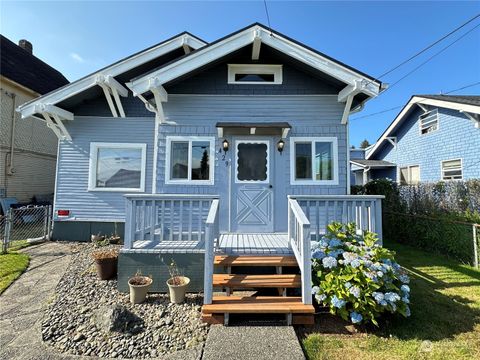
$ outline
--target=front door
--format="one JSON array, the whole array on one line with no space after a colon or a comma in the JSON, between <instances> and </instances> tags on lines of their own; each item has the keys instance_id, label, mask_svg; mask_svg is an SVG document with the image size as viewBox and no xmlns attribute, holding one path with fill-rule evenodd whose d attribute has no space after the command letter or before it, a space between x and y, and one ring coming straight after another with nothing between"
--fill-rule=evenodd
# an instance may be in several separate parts
<instances>
[{"instance_id":1,"label":"front door","mask_svg":"<svg viewBox=\"0 0 480 360\"><path fill-rule=\"evenodd\" d=\"M254 233L273 232L273 174L271 141L268 139L238 139L234 141L235 145L234 152L234 161L232 169L232 192L231 207L232 230L235 232Z\"/></svg>"}]
</instances>

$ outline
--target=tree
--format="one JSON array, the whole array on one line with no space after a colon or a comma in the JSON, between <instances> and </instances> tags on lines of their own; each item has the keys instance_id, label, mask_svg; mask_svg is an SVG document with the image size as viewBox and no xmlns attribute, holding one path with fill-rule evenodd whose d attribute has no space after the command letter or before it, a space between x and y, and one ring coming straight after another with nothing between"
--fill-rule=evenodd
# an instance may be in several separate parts
<instances>
[{"instance_id":1,"label":"tree","mask_svg":"<svg viewBox=\"0 0 480 360\"><path fill-rule=\"evenodd\" d=\"M368 140L366 139L364 139L360 144L360 148L363 149L364 149L370 146L370 144Z\"/></svg>"}]
</instances>

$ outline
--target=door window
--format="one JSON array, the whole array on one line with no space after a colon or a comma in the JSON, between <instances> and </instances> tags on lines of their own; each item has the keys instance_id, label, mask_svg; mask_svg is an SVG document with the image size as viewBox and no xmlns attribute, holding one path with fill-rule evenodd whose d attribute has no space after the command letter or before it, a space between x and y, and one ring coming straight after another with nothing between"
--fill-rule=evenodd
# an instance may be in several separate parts
<instances>
[{"instance_id":1,"label":"door window","mask_svg":"<svg viewBox=\"0 0 480 360\"><path fill-rule=\"evenodd\" d=\"M237 159L236 182L268 182L269 173L268 168L268 142L237 142Z\"/></svg>"}]
</instances>

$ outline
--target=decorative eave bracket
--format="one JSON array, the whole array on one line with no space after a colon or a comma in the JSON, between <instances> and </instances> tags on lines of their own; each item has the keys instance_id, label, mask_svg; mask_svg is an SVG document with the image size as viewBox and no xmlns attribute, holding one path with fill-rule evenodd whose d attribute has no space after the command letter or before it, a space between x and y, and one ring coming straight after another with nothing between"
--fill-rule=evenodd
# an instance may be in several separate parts
<instances>
[{"instance_id":1,"label":"decorative eave bracket","mask_svg":"<svg viewBox=\"0 0 480 360\"><path fill-rule=\"evenodd\" d=\"M64 125L62 121L70 121L74 119L74 114L58 107L50 104L36 104L35 107L35 113L41 114L46 121L47 125L55 134L59 140L67 140L71 141L72 139L68 131Z\"/></svg>"},{"instance_id":2,"label":"decorative eave bracket","mask_svg":"<svg viewBox=\"0 0 480 360\"><path fill-rule=\"evenodd\" d=\"M391 143L394 148L396 148L397 144L397 137L386 137L386 140Z\"/></svg>"},{"instance_id":3,"label":"decorative eave bracket","mask_svg":"<svg viewBox=\"0 0 480 360\"><path fill-rule=\"evenodd\" d=\"M162 102L168 102L168 93L157 78L150 78L148 82L148 87L147 91L149 91L153 94L154 98L154 105L150 102L141 94L133 94L136 96L144 103L148 111L155 113L156 117L156 120L162 123L166 122L165 119Z\"/></svg>"},{"instance_id":4,"label":"decorative eave bracket","mask_svg":"<svg viewBox=\"0 0 480 360\"><path fill-rule=\"evenodd\" d=\"M348 85L339 92L338 96L337 101L341 103L345 103L345 106L341 121L341 124L344 125L348 123L348 118L351 112L351 108L354 96L362 92L369 96L374 97L378 95L378 94L370 90L367 85L370 85L362 80L355 80L353 84Z\"/></svg>"},{"instance_id":5,"label":"decorative eave bracket","mask_svg":"<svg viewBox=\"0 0 480 360\"><path fill-rule=\"evenodd\" d=\"M480 129L480 114L472 113L464 111L459 111L462 113L468 118L474 122L475 128L476 128Z\"/></svg>"},{"instance_id":6,"label":"decorative eave bracket","mask_svg":"<svg viewBox=\"0 0 480 360\"><path fill-rule=\"evenodd\" d=\"M252 60L257 61L255 60L259 60L259 59L261 44L261 34L259 29L257 29L253 31L253 36L252 55Z\"/></svg>"},{"instance_id":7,"label":"decorative eave bracket","mask_svg":"<svg viewBox=\"0 0 480 360\"><path fill-rule=\"evenodd\" d=\"M128 90L117 81L113 76L109 75L103 75L101 74L96 77L96 83L102 88L113 117L119 117L118 112L123 119L126 116L119 96L128 97Z\"/></svg>"},{"instance_id":8,"label":"decorative eave bracket","mask_svg":"<svg viewBox=\"0 0 480 360\"><path fill-rule=\"evenodd\" d=\"M421 108L424 113L427 113L429 110L428 106L424 104L420 103L417 103L417 105Z\"/></svg>"}]
</instances>

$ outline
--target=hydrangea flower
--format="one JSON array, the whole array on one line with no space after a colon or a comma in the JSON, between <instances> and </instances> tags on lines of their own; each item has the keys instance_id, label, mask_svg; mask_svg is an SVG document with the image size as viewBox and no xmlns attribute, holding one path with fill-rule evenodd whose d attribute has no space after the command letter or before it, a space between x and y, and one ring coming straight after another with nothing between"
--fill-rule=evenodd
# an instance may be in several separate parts
<instances>
[{"instance_id":1,"label":"hydrangea flower","mask_svg":"<svg viewBox=\"0 0 480 360\"><path fill-rule=\"evenodd\" d=\"M343 262L347 265L350 264L353 260L357 259L357 255L355 253L349 252L344 252L342 255L345 261Z\"/></svg>"},{"instance_id":2,"label":"hydrangea flower","mask_svg":"<svg viewBox=\"0 0 480 360\"><path fill-rule=\"evenodd\" d=\"M345 285L346 289L350 289L352 286L353 285L349 282L346 282Z\"/></svg>"},{"instance_id":3,"label":"hydrangea flower","mask_svg":"<svg viewBox=\"0 0 480 360\"><path fill-rule=\"evenodd\" d=\"M337 261L334 257L328 256L324 258L323 257L322 263L324 267L329 269L333 268L337 266Z\"/></svg>"},{"instance_id":4,"label":"hydrangea flower","mask_svg":"<svg viewBox=\"0 0 480 360\"><path fill-rule=\"evenodd\" d=\"M380 304L383 300L384 302L384 294L380 292L373 292L372 294L374 298L377 303L378 304Z\"/></svg>"},{"instance_id":5,"label":"hydrangea flower","mask_svg":"<svg viewBox=\"0 0 480 360\"><path fill-rule=\"evenodd\" d=\"M318 293L320 289L319 286L313 286L311 289L311 291L312 295L313 295Z\"/></svg>"},{"instance_id":6,"label":"hydrangea flower","mask_svg":"<svg viewBox=\"0 0 480 360\"><path fill-rule=\"evenodd\" d=\"M409 306L407 306L406 309L406 316L409 317L411 316L411 311Z\"/></svg>"},{"instance_id":7,"label":"hydrangea flower","mask_svg":"<svg viewBox=\"0 0 480 360\"><path fill-rule=\"evenodd\" d=\"M332 257L336 258L340 255L343 254L344 251L340 249L338 249L336 250L330 251L328 255Z\"/></svg>"},{"instance_id":8,"label":"hydrangea flower","mask_svg":"<svg viewBox=\"0 0 480 360\"><path fill-rule=\"evenodd\" d=\"M400 296L396 293L392 292L386 292L384 296L386 301L390 302L391 303L395 303L395 302L400 300Z\"/></svg>"},{"instance_id":9,"label":"hydrangea flower","mask_svg":"<svg viewBox=\"0 0 480 360\"><path fill-rule=\"evenodd\" d=\"M338 298L335 294L331 300L332 305L337 308L341 308L345 306L346 305L346 301Z\"/></svg>"},{"instance_id":10,"label":"hydrangea flower","mask_svg":"<svg viewBox=\"0 0 480 360\"><path fill-rule=\"evenodd\" d=\"M374 281L375 283L378 280L377 277L376 273L372 272L373 271L369 271L364 273L366 277Z\"/></svg>"},{"instance_id":11,"label":"hydrangea flower","mask_svg":"<svg viewBox=\"0 0 480 360\"><path fill-rule=\"evenodd\" d=\"M361 263L359 259L356 259L354 260L349 264L354 268L358 268L361 264Z\"/></svg>"},{"instance_id":12,"label":"hydrangea flower","mask_svg":"<svg viewBox=\"0 0 480 360\"><path fill-rule=\"evenodd\" d=\"M339 240L334 238L335 239L330 240L329 244L327 245L331 248L337 247L342 245L343 243L343 242Z\"/></svg>"},{"instance_id":13,"label":"hydrangea flower","mask_svg":"<svg viewBox=\"0 0 480 360\"><path fill-rule=\"evenodd\" d=\"M321 303L325 301L327 297L325 294L316 294L315 297L316 301Z\"/></svg>"},{"instance_id":14,"label":"hydrangea flower","mask_svg":"<svg viewBox=\"0 0 480 360\"><path fill-rule=\"evenodd\" d=\"M312 251L320 248L320 243L316 241L311 241L311 249Z\"/></svg>"},{"instance_id":15,"label":"hydrangea flower","mask_svg":"<svg viewBox=\"0 0 480 360\"><path fill-rule=\"evenodd\" d=\"M378 272L376 273L378 277L383 277L384 276L384 272L380 271L376 271Z\"/></svg>"},{"instance_id":16,"label":"hydrangea flower","mask_svg":"<svg viewBox=\"0 0 480 360\"><path fill-rule=\"evenodd\" d=\"M314 250L312 254L312 258L315 259L322 260L326 255L322 250L318 249L317 249L315 250Z\"/></svg>"},{"instance_id":17,"label":"hydrangea flower","mask_svg":"<svg viewBox=\"0 0 480 360\"><path fill-rule=\"evenodd\" d=\"M362 315L356 312L351 312L350 316L351 322L355 324L360 323L363 319Z\"/></svg>"},{"instance_id":18,"label":"hydrangea flower","mask_svg":"<svg viewBox=\"0 0 480 360\"><path fill-rule=\"evenodd\" d=\"M324 248L328 247L328 243L329 244L327 240L322 238L319 242L319 246L322 248Z\"/></svg>"},{"instance_id":19,"label":"hydrangea flower","mask_svg":"<svg viewBox=\"0 0 480 360\"><path fill-rule=\"evenodd\" d=\"M409 298L406 296L402 297L401 299L405 304L409 304L410 302Z\"/></svg>"},{"instance_id":20,"label":"hydrangea flower","mask_svg":"<svg viewBox=\"0 0 480 360\"><path fill-rule=\"evenodd\" d=\"M355 286L354 286L349 289L349 292L357 298L359 298L361 294L361 291L359 287Z\"/></svg>"},{"instance_id":21,"label":"hydrangea flower","mask_svg":"<svg viewBox=\"0 0 480 360\"><path fill-rule=\"evenodd\" d=\"M409 286L404 284L405 285L402 285L400 290L404 293L408 293L410 292L410 288Z\"/></svg>"},{"instance_id":22,"label":"hydrangea flower","mask_svg":"<svg viewBox=\"0 0 480 360\"><path fill-rule=\"evenodd\" d=\"M404 284L408 284L410 281L409 276L405 274L401 274L400 276L399 274L399 280Z\"/></svg>"}]
</instances>

